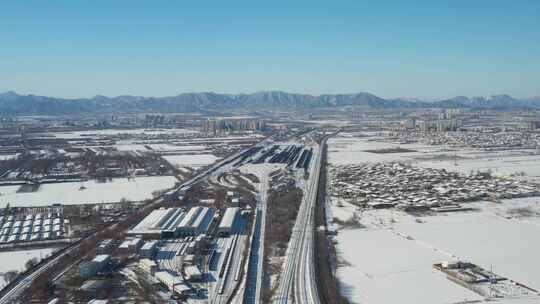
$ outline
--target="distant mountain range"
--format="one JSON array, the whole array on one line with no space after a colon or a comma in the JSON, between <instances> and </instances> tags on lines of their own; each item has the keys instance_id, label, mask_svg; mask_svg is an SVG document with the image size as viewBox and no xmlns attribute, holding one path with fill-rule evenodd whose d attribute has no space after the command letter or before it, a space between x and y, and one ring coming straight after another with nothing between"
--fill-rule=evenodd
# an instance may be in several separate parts
<instances>
[{"instance_id":1,"label":"distant mountain range","mask_svg":"<svg viewBox=\"0 0 540 304\"><path fill-rule=\"evenodd\" d=\"M222 94L209 92L197 93L185 93L169 97L120 96L116 97L96 96L92 98L69 99L30 95L21 95L11 91L0 95L0 114L19 114L52 115L83 113L92 113L96 114L130 112L161 112L165 113L229 111L292 110L307 110L321 108L338 108L350 106L360 106L374 108L451 108L459 107L466 108L509 109L529 108L540 109L540 97L517 99L507 95L495 95L488 98L482 97L471 98L460 96L444 100L422 101L411 99L398 98L394 99L385 99L369 93L313 95L288 93L279 91L268 91L249 94Z\"/></svg>"}]
</instances>

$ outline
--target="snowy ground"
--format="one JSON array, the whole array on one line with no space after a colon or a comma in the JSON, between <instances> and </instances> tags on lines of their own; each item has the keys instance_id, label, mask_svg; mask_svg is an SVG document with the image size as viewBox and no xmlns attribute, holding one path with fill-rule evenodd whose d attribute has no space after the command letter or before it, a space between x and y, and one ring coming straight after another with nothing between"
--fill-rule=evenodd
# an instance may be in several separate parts
<instances>
[{"instance_id":1,"label":"snowy ground","mask_svg":"<svg viewBox=\"0 0 540 304\"><path fill-rule=\"evenodd\" d=\"M364 138L336 137L329 140L329 162L333 164L351 164L363 162L397 161L410 162L420 166L468 173L479 170L484 171L490 170L496 174L503 175L508 175L519 172L524 172L529 178L540 178L540 154L533 150L487 151L465 148L456 148L441 146L432 146L420 144L399 144L386 142L374 141ZM365 152L371 150L396 147L411 149L417 152L401 153L377 153ZM438 156L447 156L443 159L432 159Z\"/></svg>"},{"instance_id":2,"label":"snowy ground","mask_svg":"<svg viewBox=\"0 0 540 304\"><path fill-rule=\"evenodd\" d=\"M337 273L343 294L355 303L394 303L407 304L458 303L465 300L483 300L481 296L446 279L445 275L432 269L432 264L444 261L466 260L540 291L540 274L537 270L540 247L537 240L540 233L540 198L505 200L500 204L481 202L467 205L477 209L476 211L425 216L418 218L396 210L361 210L345 202L330 198L331 206L328 210L330 219L336 218L344 222L349 220L356 214L364 228L350 228L333 225L340 230L336 237L339 262ZM526 170L527 175L532 176L540 173L540 156L525 156L516 151L491 153L492 158L485 158L486 153L470 150L461 151L457 153L471 158L470 162L459 160L457 167L453 160L435 161L420 160L416 158L434 154L445 154L444 148L419 145L399 145L403 148L414 149L419 152L382 154L363 152L368 149L377 149L398 146L390 143L369 142L364 139L334 138L329 141L329 162L335 164L400 160L413 162L418 165L467 171L490 168L497 173L509 174L516 170ZM525 304L540 303L540 298L501 300L495 303L512 304ZM511 164L501 170L507 162Z\"/></svg>"},{"instance_id":3,"label":"snowy ground","mask_svg":"<svg viewBox=\"0 0 540 304\"><path fill-rule=\"evenodd\" d=\"M0 252L0 289L7 283L4 280L3 275L5 272L12 271L24 271L26 262L32 258L36 258L39 260L48 256L56 249L54 248L47 248L43 249L39 249L19 251L14 251Z\"/></svg>"},{"instance_id":4,"label":"snowy ground","mask_svg":"<svg viewBox=\"0 0 540 304\"><path fill-rule=\"evenodd\" d=\"M120 151L142 151L149 152L153 151L158 152L171 152L186 153L198 151L203 151L207 149L207 146L203 145L186 145L160 144L145 144L129 141L120 141L114 146ZM151 148L152 149L148 149L147 146Z\"/></svg>"},{"instance_id":5,"label":"snowy ground","mask_svg":"<svg viewBox=\"0 0 540 304\"><path fill-rule=\"evenodd\" d=\"M444 275L432 269L432 264L444 261L454 261L459 260L470 261L503 276L538 290L540 289L540 273L530 270L538 265L537 258L540 254L540 247L536 241L540 231L540 202L530 199L506 201L502 204L483 202L470 204L479 211L463 213L453 213L417 218L399 211L383 210L372 210L361 212L353 206L342 202L340 208L334 203L331 216L346 221L354 211L360 216L360 221L365 228L339 230L337 248L341 266L338 270L338 276L342 283L344 294L356 303L453 303L466 299L480 299L479 296L447 280ZM514 214L512 210L529 207L533 215L522 217ZM388 289L396 292L389 293Z\"/></svg>"},{"instance_id":6,"label":"snowy ground","mask_svg":"<svg viewBox=\"0 0 540 304\"><path fill-rule=\"evenodd\" d=\"M211 154L199 154L197 155L167 155L161 156L166 160L173 165L178 166L200 167L212 164L219 158Z\"/></svg>"},{"instance_id":7,"label":"snowy ground","mask_svg":"<svg viewBox=\"0 0 540 304\"><path fill-rule=\"evenodd\" d=\"M12 206L44 206L57 203L68 204L102 203L119 202L124 198L128 200L137 201L152 198L152 192L173 187L177 179L172 176L152 176L150 177L139 177L129 180L125 178L115 179L111 182L101 183L94 181L88 181L81 184L77 182L67 183L43 184L38 191L30 193L17 193L18 186L4 186L0 187L0 208L4 207L8 202ZM79 190L82 184L86 190Z\"/></svg>"},{"instance_id":8,"label":"snowy ground","mask_svg":"<svg viewBox=\"0 0 540 304\"><path fill-rule=\"evenodd\" d=\"M71 138L103 136L107 136L124 134L137 135L166 135L177 134L194 133L198 132L194 130L184 129L105 129L103 130L77 131L71 132L60 132L52 133L54 137L59 138ZM38 136L41 134L33 134Z\"/></svg>"}]
</instances>

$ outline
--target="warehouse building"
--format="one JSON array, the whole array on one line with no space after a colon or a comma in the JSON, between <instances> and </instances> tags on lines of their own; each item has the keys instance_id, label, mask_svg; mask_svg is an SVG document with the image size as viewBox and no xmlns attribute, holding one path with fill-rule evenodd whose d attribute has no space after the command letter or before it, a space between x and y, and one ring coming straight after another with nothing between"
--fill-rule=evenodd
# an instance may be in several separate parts
<instances>
[{"instance_id":1,"label":"warehouse building","mask_svg":"<svg viewBox=\"0 0 540 304\"><path fill-rule=\"evenodd\" d=\"M223 236L229 235L233 233L234 229L240 209L237 207L233 207L231 208L227 208L219 225L218 229L218 233Z\"/></svg>"},{"instance_id":2,"label":"warehouse building","mask_svg":"<svg viewBox=\"0 0 540 304\"><path fill-rule=\"evenodd\" d=\"M144 243L144 244L140 249L140 256L146 258L153 258L155 255L157 251L157 249L158 241L154 240L150 241L148 241Z\"/></svg>"},{"instance_id":3,"label":"warehouse building","mask_svg":"<svg viewBox=\"0 0 540 304\"><path fill-rule=\"evenodd\" d=\"M162 238L173 237L176 231L176 228L186 215L182 208L160 208L153 211L147 216L137 225L132 229L128 231L128 235L139 235L146 239L151 238L157 239Z\"/></svg>"},{"instance_id":4,"label":"warehouse building","mask_svg":"<svg viewBox=\"0 0 540 304\"><path fill-rule=\"evenodd\" d=\"M179 284L183 284L183 279L181 276L175 275L167 271L159 271L154 273L154 275L157 280L164 285L171 291L174 291L174 287Z\"/></svg>"},{"instance_id":5,"label":"warehouse building","mask_svg":"<svg viewBox=\"0 0 540 304\"><path fill-rule=\"evenodd\" d=\"M154 260L150 260L150 259L145 258L140 260L138 265L140 269L150 274L150 275L154 275L157 270L158 269L157 264Z\"/></svg>"},{"instance_id":6,"label":"warehouse building","mask_svg":"<svg viewBox=\"0 0 540 304\"><path fill-rule=\"evenodd\" d=\"M97 248L97 253L100 254L107 254L111 252L114 246L114 240L112 239L106 239L101 242L100 243Z\"/></svg>"},{"instance_id":7,"label":"warehouse building","mask_svg":"<svg viewBox=\"0 0 540 304\"><path fill-rule=\"evenodd\" d=\"M138 237L129 237L123 242L122 242L118 248L123 254L130 254L137 253L139 249L143 244L143 242L142 238Z\"/></svg>"},{"instance_id":8,"label":"warehouse building","mask_svg":"<svg viewBox=\"0 0 540 304\"><path fill-rule=\"evenodd\" d=\"M194 233L193 226L192 226L195 221L203 209L203 207L198 206L190 209L182 220L178 225L176 230L176 234L180 236L186 236L193 235Z\"/></svg>"},{"instance_id":9,"label":"warehouse building","mask_svg":"<svg viewBox=\"0 0 540 304\"><path fill-rule=\"evenodd\" d=\"M206 207L204 207L195 220L192 224L191 226L192 230L192 235L198 235L207 233L208 230L212 222L214 215L214 210Z\"/></svg>"},{"instance_id":10,"label":"warehouse building","mask_svg":"<svg viewBox=\"0 0 540 304\"><path fill-rule=\"evenodd\" d=\"M90 261L82 262L79 267L79 275L84 278L87 278L95 276L100 272L101 272L105 269L108 264L110 260L110 256L109 255L101 254L102 255L97 255L94 259Z\"/></svg>"},{"instance_id":11,"label":"warehouse building","mask_svg":"<svg viewBox=\"0 0 540 304\"><path fill-rule=\"evenodd\" d=\"M203 276L202 273L197 266L193 265L189 265L184 267L184 272L186 280L194 282L199 281L201 280Z\"/></svg>"}]
</instances>

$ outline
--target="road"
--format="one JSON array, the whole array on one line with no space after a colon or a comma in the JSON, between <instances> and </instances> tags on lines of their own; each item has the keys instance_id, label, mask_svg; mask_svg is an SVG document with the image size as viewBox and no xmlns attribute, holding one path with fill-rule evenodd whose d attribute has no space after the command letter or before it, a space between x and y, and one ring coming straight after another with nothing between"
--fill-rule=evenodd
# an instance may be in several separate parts
<instances>
[{"instance_id":1,"label":"road","mask_svg":"<svg viewBox=\"0 0 540 304\"><path fill-rule=\"evenodd\" d=\"M302 303L319 304L320 302L315 275L314 262L314 225L315 221L314 216L319 177L321 165L321 158L324 141L323 144L317 147L316 152L310 165L310 173L309 178L302 201L291 236L282 273L280 277L277 292L272 303L286 304L287 303Z\"/></svg>"}]
</instances>

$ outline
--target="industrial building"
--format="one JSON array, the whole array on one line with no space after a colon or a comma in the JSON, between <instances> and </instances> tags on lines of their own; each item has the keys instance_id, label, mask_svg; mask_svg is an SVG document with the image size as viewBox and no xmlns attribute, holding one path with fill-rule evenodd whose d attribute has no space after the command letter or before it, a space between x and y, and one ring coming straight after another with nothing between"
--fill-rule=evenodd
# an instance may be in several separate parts
<instances>
[{"instance_id":1,"label":"industrial building","mask_svg":"<svg viewBox=\"0 0 540 304\"><path fill-rule=\"evenodd\" d=\"M145 258L140 260L138 265L140 269L150 274L150 275L154 275L158 267L157 268L157 263L153 260Z\"/></svg>"},{"instance_id":2,"label":"industrial building","mask_svg":"<svg viewBox=\"0 0 540 304\"><path fill-rule=\"evenodd\" d=\"M178 237L193 236L206 233L210 227L214 216L214 210L207 207L195 206L186 211L182 208L163 208L155 210L142 220L141 222L128 232L128 235L137 236L147 239L157 239Z\"/></svg>"},{"instance_id":3,"label":"industrial building","mask_svg":"<svg viewBox=\"0 0 540 304\"><path fill-rule=\"evenodd\" d=\"M139 237L129 237L131 238L127 238L124 242L122 242L118 248L123 254L130 254L137 253L139 249L142 245L143 244L143 240Z\"/></svg>"},{"instance_id":4,"label":"industrial building","mask_svg":"<svg viewBox=\"0 0 540 304\"><path fill-rule=\"evenodd\" d=\"M102 255L97 255L93 260L84 262L79 265L79 275L84 278L87 278L95 276L100 272L103 271L108 264L110 260L110 255L100 254Z\"/></svg>"},{"instance_id":5,"label":"industrial building","mask_svg":"<svg viewBox=\"0 0 540 304\"><path fill-rule=\"evenodd\" d=\"M200 281L202 278L202 273L197 266L193 265L189 265L189 266L184 267L184 271L186 279L189 281Z\"/></svg>"},{"instance_id":6,"label":"industrial building","mask_svg":"<svg viewBox=\"0 0 540 304\"><path fill-rule=\"evenodd\" d=\"M182 295L191 290L191 288L185 284L183 278L179 276L173 274L167 271L157 271L154 275L157 280L168 288L171 292Z\"/></svg>"},{"instance_id":7,"label":"industrial building","mask_svg":"<svg viewBox=\"0 0 540 304\"><path fill-rule=\"evenodd\" d=\"M192 226L194 222L203 208L198 206L192 208L188 211L186 215L180 223L178 224L177 229L177 234L186 236L187 235L192 235L193 231Z\"/></svg>"},{"instance_id":8,"label":"industrial building","mask_svg":"<svg viewBox=\"0 0 540 304\"><path fill-rule=\"evenodd\" d=\"M189 235L196 235L203 234L207 232L210 225L214 216L214 210L206 207L203 207L201 211L195 219L191 225L190 233L192 233Z\"/></svg>"},{"instance_id":9,"label":"industrial building","mask_svg":"<svg viewBox=\"0 0 540 304\"><path fill-rule=\"evenodd\" d=\"M97 253L100 254L107 254L111 252L114 246L114 240L112 239L106 239L101 242L100 243L97 248Z\"/></svg>"},{"instance_id":10,"label":"industrial building","mask_svg":"<svg viewBox=\"0 0 540 304\"><path fill-rule=\"evenodd\" d=\"M143 246L141 247L139 252L141 257L148 258L153 258L155 255L157 251L157 249L158 241L154 240L150 241L145 242Z\"/></svg>"},{"instance_id":11,"label":"industrial building","mask_svg":"<svg viewBox=\"0 0 540 304\"><path fill-rule=\"evenodd\" d=\"M230 208L227 208L219 225L218 229L218 233L221 235L230 235L233 231L237 218L238 214L240 210L238 207L234 207Z\"/></svg>"},{"instance_id":12,"label":"industrial building","mask_svg":"<svg viewBox=\"0 0 540 304\"><path fill-rule=\"evenodd\" d=\"M182 208L161 208L153 211L147 216L137 225L132 230L128 231L128 235L140 235L144 238L162 238L174 236L178 225L184 218L186 214Z\"/></svg>"},{"instance_id":13,"label":"industrial building","mask_svg":"<svg viewBox=\"0 0 540 304\"><path fill-rule=\"evenodd\" d=\"M174 275L167 271L159 271L154 273L154 275L157 280L164 285L170 290L173 291L175 286L179 284L183 284L184 280L181 276Z\"/></svg>"}]
</instances>

